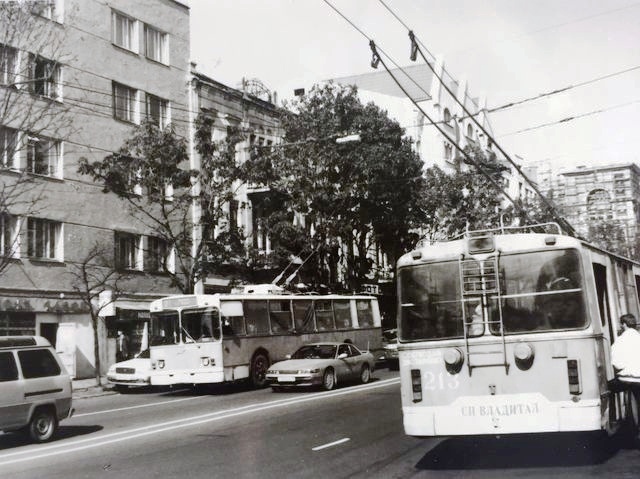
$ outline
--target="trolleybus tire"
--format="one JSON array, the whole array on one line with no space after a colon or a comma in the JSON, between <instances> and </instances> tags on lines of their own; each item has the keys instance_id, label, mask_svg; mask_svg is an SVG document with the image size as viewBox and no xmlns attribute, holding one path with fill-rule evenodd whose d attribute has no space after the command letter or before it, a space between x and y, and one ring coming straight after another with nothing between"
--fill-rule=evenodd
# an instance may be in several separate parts
<instances>
[{"instance_id":1,"label":"trolleybus tire","mask_svg":"<svg viewBox=\"0 0 640 479\"><path fill-rule=\"evenodd\" d=\"M360 380L362 384L365 384L369 382L371 378L371 372L370 368L368 364L364 364L362 367L360 375Z\"/></svg>"},{"instance_id":2,"label":"trolleybus tire","mask_svg":"<svg viewBox=\"0 0 640 479\"><path fill-rule=\"evenodd\" d=\"M336 377L333 368L327 368L324 373L323 376L322 386L324 390L329 391L334 389L336 385Z\"/></svg>"},{"instance_id":3,"label":"trolleybus tire","mask_svg":"<svg viewBox=\"0 0 640 479\"><path fill-rule=\"evenodd\" d=\"M267 382L266 379L266 373L270 365L268 357L263 353L258 353L253 356L251 363L250 377L252 385L257 388L261 388L265 386Z\"/></svg>"}]
</instances>

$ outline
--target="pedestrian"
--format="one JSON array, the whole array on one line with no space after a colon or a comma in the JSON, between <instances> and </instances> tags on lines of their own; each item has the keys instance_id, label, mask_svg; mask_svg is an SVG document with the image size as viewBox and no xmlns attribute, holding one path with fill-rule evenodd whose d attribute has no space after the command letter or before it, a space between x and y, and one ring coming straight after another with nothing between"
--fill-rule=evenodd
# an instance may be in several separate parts
<instances>
[{"instance_id":1,"label":"pedestrian","mask_svg":"<svg viewBox=\"0 0 640 479\"><path fill-rule=\"evenodd\" d=\"M611 347L611 361L617 376L609 382L609 388L614 393L622 391L630 391L639 409L640 409L640 333L636 330L637 322L634 314L625 314L620 317L620 333Z\"/></svg>"},{"instance_id":2,"label":"pedestrian","mask_svg":"<svg viewBox=\"0 0 640 479\"><path fill-rule=\"evenodd\" d=\"M121 330L117 330L116 347L117 345L116 354L116 362L120 362L128 359L128 339Z\"/></svg>"}]
</instances>

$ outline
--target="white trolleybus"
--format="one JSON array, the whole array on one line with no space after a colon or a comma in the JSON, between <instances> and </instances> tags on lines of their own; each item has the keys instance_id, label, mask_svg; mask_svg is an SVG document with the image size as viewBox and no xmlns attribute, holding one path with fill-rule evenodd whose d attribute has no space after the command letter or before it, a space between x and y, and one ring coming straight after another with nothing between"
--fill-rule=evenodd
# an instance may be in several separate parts
<instances>
[{"instance_id":1,"label":"white trolleybus","mask_svg":"<svg viewBox=\"0 0 640 479\"><path fill-rule=\"evenodd\" d=\"M283 359L305 343L321 341L342 341L349 339L358 347L364 350L381 348L381 319L377 299L370 296L269 294L248 293L241 294L185 295L167 297L153 301L150 306L151 319L150 354L152 368L151 385L173 385L178 384L201 385L248 379L257 387L265 385L265 375L270 364Z\"/></svg>"},{"instance_id":2,"label":"white trolleybus","mask_svg":"<svg viewBox=\"0 0 640 479\"><path fill-rule=\"evenodd\" d=\"M637 408L629 393L610 393L606 382L614 377L610 354L611 345L616 339L620 314L629 312L638 316L638 289L640 285L640 265L627 259L605 252L575 238L562 235L556 224L544 225L550 233L533 233L523 229L506 229L468 233L465 238L421 247L403 256L397 264L399 303L399 356L404 429L407 434L415 437L559 432L566 431L605 431L612 435L621 425L631 425L630 431L637 432Z\"/></svg>"}]
</instances>

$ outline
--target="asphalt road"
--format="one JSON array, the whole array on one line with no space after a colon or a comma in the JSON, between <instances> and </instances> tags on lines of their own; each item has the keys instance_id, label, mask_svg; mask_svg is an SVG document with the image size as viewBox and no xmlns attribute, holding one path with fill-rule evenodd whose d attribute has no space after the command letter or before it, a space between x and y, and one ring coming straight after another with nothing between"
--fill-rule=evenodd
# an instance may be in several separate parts
<instances>
[{"instance_id":1,"label":"asphalt road","mask_svg":"<svg viewBox=\"0 0 640 479\"><path fill-rule=\"evenodd\" d=\"M346 386L330 393L313 391L273 393L269 390L252 390L239 386L227 386L196 394L190 390L133 393L75 400L76 416L61 423L59 438L45 445L34 445L13 434L0 435L0 478L189 478L367 478L459 477L488 478L503 477L536 478L564 477L581 478L594 476L638 478L640 469L640 450L620 447L619 441L588 435L576 435L488 438L418 439L405 436L403 432L397 373L384 370L375 372L375 381L368 385Z\"/></svg>"}]
</instances>

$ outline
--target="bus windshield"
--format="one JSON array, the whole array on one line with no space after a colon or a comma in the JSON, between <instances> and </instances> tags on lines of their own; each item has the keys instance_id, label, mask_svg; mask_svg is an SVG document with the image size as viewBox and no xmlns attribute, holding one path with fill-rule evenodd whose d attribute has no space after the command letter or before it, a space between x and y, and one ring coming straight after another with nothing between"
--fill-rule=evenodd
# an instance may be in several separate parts
<instances>
[{"instance_id":1,"label":"bus windshield","mask_svg":"<svg viewBox=\"0 0 640 479\"><path fill-rule=\"evenodd\" d=\"M489 320L491 334L500 334L500 323L494 321L502 319L505 334L583 328L587 324L583 296L583 284L578 251L570 249L532 252L502 255L499 259L499 272L500 294L488 292L484 298L479 292L476 296L468 295L463 298L460 292L460 267L458 261L424 264L399 270L401 312L400 317L400 340L442 339L463 336L461 304L465 304L465 316L469 323L476 314L480 317L478 326L468 336L484 335L484 324Z\"/></svg>"},{"instance_id":2,"label":"bus windshield","mask_svg":"<svg viewBox=\"0 0 640 479\"><path fill-rule=\"evenodd\" d=\"M199 309L185 310L182 311L182 322L179 321L179 313L176 311L167 311L160 313L153 313L151 317L151 333L150 342L151 346L183 343L202 342L217 340L221 339L219 312L217 308L197 308Z\"/></svg>"}]
</instances>

